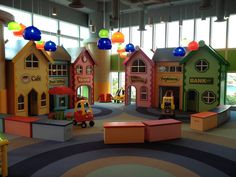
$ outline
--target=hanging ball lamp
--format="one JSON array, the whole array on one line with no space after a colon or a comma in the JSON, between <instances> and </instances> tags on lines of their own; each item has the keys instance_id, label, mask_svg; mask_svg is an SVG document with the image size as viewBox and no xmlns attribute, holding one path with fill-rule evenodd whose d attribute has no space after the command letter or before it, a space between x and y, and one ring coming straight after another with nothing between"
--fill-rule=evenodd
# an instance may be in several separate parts
<instances>
[{"instance_id":1,"label":"hanging ball lamp","mask_svg":"<svg viewBox=\"0 0 236 177\"><path fill-rule=\"evenodd\" d=\"M110 50L112 48L111 41L109 38L100 38L97 44L98 48L102 50Z\"/></svg>"},{"instance_id":2,"label":"hanging ball lamp","mask_svg":"<svg viewBox=\"0 0 236 177\"><path fill-rule=\"evenodd\" d=\"M173 50L173 55L179 57L183 57L186 53L185 49L182 47L178 47Z\"/></svg>"},{"instance_id":3,"label":"hanging ball lamp","mask_svg":"<svg viewBox=\"0 0 236 177\"><path fill-rule=\"evenodd\" d=\"M14 36L21 37L23 36L23 33L26 27L26 26L20 23L20 25L21 29L18 31L13 31Z\"/></svg>"},{"instance_id":4,"label":"hanging ball lamp","mask_svg":"<svg viewBox=\"0 0 236 177\"><path fill-rule=\"evenodd\" d=\"M30 26L26 28L25 29L23 33L23 36L25 40L27 40L40 41L41 39L41 31L37 28L33 26Z\"/></svg>"},{"instance_id":5,"label":"hanging ball lamp","mask_svg":"<svg viewBox=\"0 0 236 177\"><path fill-rule=\"evenodd\" d=\"M45 42L41 40L39 41L37 41L36 44L36 48L39 49L44 49Z\"/></svg>"},{"instance_id":6,"label":"hanging ball lamp","mask_svg":"<svg viewBox=\"0 0 236 177\"><path fill-rule=\"evenodd\" d=\"M119 44L117 49L117 53L120 53L125 52L125 47L121 44Z\"/></svg>"},{"instance_id":7,"label":"hanging ball lamp","mask_svg":"<svg viewBox=\"0 0 236 177\"><path fill-rule=\"evenodd\" d=\"M19 31L21 28L20 24L14 21L10 22L8 24L8 30L13 31Z\"/></svg>"},{"instance_id":8,"label":"hanging ball lamp","mask_svg":"<svg viewBox=\"0 0 236 177\"><path fill-rule=\"evenodd\" d=\"M102 38L108 38L109 36L109 30L108 30L104 28L100 30L99 33L99 37Z\"/></svg>"},{"instance_id":9,"label":"hanging ball lamp","mask_svg":"<svg viewBox=\"0 0 236 177\"><path fill-rule=\"evenodd\" d=\"M121 52L120 54L119 52L119 57L123 59L125 59L127 57L127 53L125 52Z\"/></svg>"},{"instance_id":10,"label":"hanging ball lamp","mask_svg":"<svg viewBox=\"0 0 236 177\"><path fill-rule=\"evenodd\" d=\"M134 52L135 50L135 48L133 44L131 43L130 43L126 45L125 50L127 52Z\"/></svg>"},{"instance_id":11,"label":"hanging ball lamp","mask_svg":"<svg viewBox=\"0 0 236 177\"><path fill-rule=\"evenodd\" d=\"M55 52L57 48L56 44L52 41L50 40L51 41L47 41L44 46L44 48L46 51Z\"/></svg>"},{"instance_id":12,"label":"hanging ball lamp","mask_svg":"<svg viewBox=\"0 0 236 177\"><path fill-rule=\"evenodd\" d=\"M197 42L195 41L193 41L189 43L188 46L188 50L190 51L194 51L199 49L199 46Z\"/></svg>"},{"instance_id":13,"label":"hanging ball lamp","mask_svg":"<svg viewBox=\"0 0 236 177\"><path fill-rule=\"evenodd\" d=\"M113 44L114 43L123 43L125 39L124 40L124 36L123 33L122 33L118 31L114 33L111 38Z\"/></svg>"}]
</instances>

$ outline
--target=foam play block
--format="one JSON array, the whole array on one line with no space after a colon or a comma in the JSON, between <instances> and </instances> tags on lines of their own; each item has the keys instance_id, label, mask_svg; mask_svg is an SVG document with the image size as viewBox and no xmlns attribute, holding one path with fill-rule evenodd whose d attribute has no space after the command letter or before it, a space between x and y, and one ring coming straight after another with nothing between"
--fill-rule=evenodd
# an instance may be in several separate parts
<instances>
[{"instance_id":1,"label":"foam play block","mask_svg":"<svg viewBox=\"0 0 236 177\"><path fill-rule=\"evenodd\" d=\"M142 123L146 125L145 130L145 140L149 142L160 141L174 139L181 138L182 133L181 128L181 126L182 122L174 119L165 119L161 120L152 120L142 121Z\"/></svg>"},{"instance_id":2,"label":"foam play block","mask_svg":"<svg viewBox=\"0 0 236 177\"><path fill-rule=\"evenodd\" d=\"M139 122L106 122L108 123L104 123L104 143L107 144L130 143L144 143L144 136L145 126L143 123Z\"/></svg>"},{"instance_id":3,"label":"foam play block","mask_svg":"<svg viewBox=\"0 0 236 177\"><path fill-rule=\"evenodd\" d=\"M219 105L219 106L209 111L212 112L218 113L217 114L217 124L218 126L224 123L229 120L230 116L230 107L232 106L228 105Z\"/></svg>"},{"instance_id":4,"label":"foam play block","mask_svg":"<svg viewBox=\"0 0 236 177\"><path fill-rule=\"evenodd\" d=\"M32 122L39 120L38 118L30 117L13 116L11 117L5 118L5 132L11 134L23 136L28 137L32 137Z\"/></svg>"},{"instance_id":5,"label":"foam play block","mask_svg":"<svg viewBox=\"0 0 236 177\"><path fill-rule=\"evenodd\" d=\"M205 130L211 129L217 127L217 113L213 112L199 112L201 113L192 114L191 117L191 129L202 131L207 131Z\"/></svg>"}]
</instances>

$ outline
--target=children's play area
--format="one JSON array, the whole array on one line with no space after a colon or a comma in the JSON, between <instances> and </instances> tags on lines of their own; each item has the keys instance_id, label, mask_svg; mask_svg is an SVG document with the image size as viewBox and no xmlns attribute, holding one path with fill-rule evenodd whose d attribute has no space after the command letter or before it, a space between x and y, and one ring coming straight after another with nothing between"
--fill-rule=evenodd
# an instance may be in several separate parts
<instances>
[{"instance_id":1,"label":"children's play area","mask_svg":"<svg viewBox=\"0 0 236 177\"><path fill-rule=\"evenodd\" d=\"M7 177L160 177L236 177L236 45L235 41L236 21L236 2L232 0L168 0L95 0L90 2L83 0L31 0L19 1L13 0L0 2L0 167L0 176Z\"/></svg>"}]
</instances>

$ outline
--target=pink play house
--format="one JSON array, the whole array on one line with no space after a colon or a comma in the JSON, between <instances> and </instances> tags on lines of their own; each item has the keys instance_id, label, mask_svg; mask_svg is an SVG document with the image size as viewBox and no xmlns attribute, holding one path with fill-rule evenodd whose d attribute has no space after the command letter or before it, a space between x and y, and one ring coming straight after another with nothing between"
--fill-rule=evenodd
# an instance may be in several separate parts
<instances>
[{"instance_id":1,"label":"pink play house","mask_svg":"<svg viewBox=\"0 0 236 177\"><path fill-rule=\"evenodd\" d=\"M89 51L85 48L81 48L79 54L79 55L72 65L71 86L71 87L74 91L75 95L73 101L72 99L73 103L74 103L80 99L82 98L86 98L88 99L90 104L93 104L94 102L94 68L95 62Z\"/></svg>"},{"instance_id":2,"label":"pink play house","mask_svg":"<svg viewBox=\"0 0 236 177\"><path fill-rule=\"evenodd\" d=\"M132 102L136 103L137 108L138 107L151 107L153 98L152 97L153 93L154 75L154 64L152 60L140 49L138 49L130 55L124 62L125 68L125 105L131 104Z\"/></svg>"}]
</instances>

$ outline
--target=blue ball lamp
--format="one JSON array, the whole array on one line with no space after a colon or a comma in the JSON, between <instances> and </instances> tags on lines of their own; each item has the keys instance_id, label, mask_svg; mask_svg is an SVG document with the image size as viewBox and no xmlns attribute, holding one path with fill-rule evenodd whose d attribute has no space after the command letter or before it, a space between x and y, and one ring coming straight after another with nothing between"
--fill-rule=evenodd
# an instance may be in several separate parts
<instances>
[{"instance_id":1,"label":"blue ball lamp","mask_svg":"<svg viewBox=\"0 0 236 177\"><path fill-rule=\"evenodd\" d=\"M41 31L37 28L33 26L30 26L26 28L25 29L23 33L23 36L25 40L27 40L40 41L41 39Z\"/></svg>"},{"instance_id":2,"label":"blue ball lamp","mask_svg":"<svg viewBox=\"0 0 236 177\"><path fill-rule=\"evenodd\" d=\"M181 57L185 56L186 52L184 48L182 47L178 47L173 50L173 55L177 57Z\"/></svg>"},{"instance_id":3,"label":"blue ball lamp","mask_svg":"<svg viewBox=\"0 0 236 177\"><path fill-rule=\"evenodd\" d=\"M101 50L110 50L112 47L111 40L108 38L100 38L98 42L97 43L97 47Z\"/></svg>"},{"instance_id":4,"label":"blue ball lamp","mask_svg":"<svg viewBox=\"0 0 236 177\"><path fill-rule=\"evenodd\" d=\"M47 41L44 46L44 48L46 51L55 52L57 48L56 44L52 41L50 40L51 41Z\"/></svg>"},{"instance_id":5,"label":"blue ball lamp","mask_svg":"<svg viewBox=\"0 0 236 177\"><path fill-rule=\"evenodd\" d=\"M130 43L126 45L125 50L127 52L134 52L135 50L135 48L133 44L131 43Z\"/></svg>"}]
</instances>

